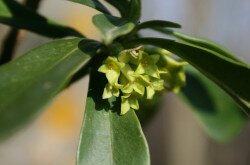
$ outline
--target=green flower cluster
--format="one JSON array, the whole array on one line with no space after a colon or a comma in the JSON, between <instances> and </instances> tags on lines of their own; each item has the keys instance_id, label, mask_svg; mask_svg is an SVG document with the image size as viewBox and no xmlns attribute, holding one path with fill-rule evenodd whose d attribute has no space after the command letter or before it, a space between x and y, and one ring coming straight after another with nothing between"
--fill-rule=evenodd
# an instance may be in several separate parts
<instances>
[{"instance_id":1,"label":"green flower cluster","mask_svg":"<svg viewBox=\"0 0 250 165\"><path fill-rule=\"evenodd\" d=\"M117 57L110 56L105 60L103 64L98 70L100 72L105 73L108 82L105 87L102 98L107 99L113 97L113 96L118 97L120 96L120 92L122 93L121 100L121 115L126 114L130 109L139 110L139 104L138 99L145 97L148 99L152 99L156 92L160 92L165 89L168 91L172 91L176 93L180 90L181 87L185 85L185 77L184 68L185 62L180 62L170 57L167 51L163 50L162 53L150 54L144 52L142 46L137 48L122 51Z\"/></svg>"}]
</instances>

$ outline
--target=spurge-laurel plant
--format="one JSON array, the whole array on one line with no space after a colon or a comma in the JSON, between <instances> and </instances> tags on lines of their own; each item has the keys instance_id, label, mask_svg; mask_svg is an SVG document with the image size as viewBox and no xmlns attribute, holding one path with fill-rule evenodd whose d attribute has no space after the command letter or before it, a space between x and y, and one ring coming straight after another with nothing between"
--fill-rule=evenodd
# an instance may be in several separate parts
<instances>
[{"instance_id":1,"label":"spurge-laurel plant","mask_svg":"<svg viewBox=\"0 0 250 165\"><path fill-rule=\"evenodd\" d=\"M189 105L202 126L209 136L221 142L226 142L238 135L246 123L250 105L250 71L249 66L228 50L211 41L193 37L173 30L181 27L179 24L162 20L151 20L144 22L140 22L141 12L141 0L104 0L119 11L119 16L114 16L105 5L97 0L68 0L70 1L96 9L102 14L95 15L92 19L94 24L102 36L102 42L86 38L84 35L70 27L62 25L37 13L34 8L25 6L13 0L0 0L0 23L21 29L25 29L37 34L53 38L60 38L40 46L11 61L11 53L2 53L0 59L1 64L0 71L0 136L2 140L15 132L24 124L31 120L35 116L61 91L79 79L87 75L90 77L88 93L76 161L78 165L109 165L113 164L138 165L145 165L150 164L149 149L141 128L140 122L144 124L157 110L160 98L164 92L173 92ZM140 33L143 29L150 29L163 34L164 38L150 38ZM6 42L5 47L11 46Z\"/></svg>"}]
</instances>

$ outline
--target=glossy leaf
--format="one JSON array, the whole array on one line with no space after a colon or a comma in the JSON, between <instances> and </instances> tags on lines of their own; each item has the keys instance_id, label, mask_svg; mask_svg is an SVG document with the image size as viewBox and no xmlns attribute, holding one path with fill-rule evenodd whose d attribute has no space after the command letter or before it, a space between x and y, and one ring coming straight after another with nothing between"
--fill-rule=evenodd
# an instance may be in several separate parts
<instances>
[{"instance_id":1,"label":"glossy leaf","mask_svg":"<svg viewBox=\"0 0 250 165\"><path fill-rule=\"evenodd\" d=\"M120 12L121 16L126 18L128 16L129 4L128 0L118 0L120 1L116 0L104 0L113 6Z\"/></svg>"},{"instance_id":2,"label":"glossy leaf","mask_svg":"<svg viewBox=\"0 0 250 165\"><path fill-rule=\"evenodd\" d=\"M95 25L100 31L102 35L104 41L107 45L111 43L112 43L113 40L123 35L125 35L132 31L135 26L132 22L125 21L124 19L108 15L100 14L93 16L93 22Z\"/></svg>"},{"instance_id":3,"label":"glossy leaf","mask_svg":"<svg viewBox=\"0 0 250 165\"><path fill-rule=\"evenodd\" d=\"M67 0L70 1L77 3L82 4L95 9L101 12L106 14L110 14L110 13L106 7L101 3L100 4L99 0Z\"/></svg>"},{"instance_id":4,"label":"glossy leaf","mask_svg":"<svg viewBox=\"0 0 250 165\"><path fill-rule=\"evenodd\" d=\"M197 119L198 119L205 130L211 137L218 141L222 142L226 142L232 139L239 134L247 123L247 118L242 112L236 103L220 88L210 80L193 68L189 67L187 69L187 86L183 88L181 94L181 98L189 104Z\"/></svg>"},{"instance_id":5,"label":"glossy leaf","mask_svg":"<svg viewBox=\"0 0 250 165\"><path fill-rule=\"evenodd\" d=\"M136 165L149 165L149 154L148 147L139 122L134 112L135 111L129 111L126 115L120 116L119 113L120 105L119 101L114 99L106 100L102 99L102 93L106 82L105 78L102 74L94 72L91 76L90 81L90 86L87 99L84 118L78 151L77 160L77 165L112 165L110 164L117 165L123 164Z\"/></svg>"},{"instance_id":6,"label":"glossy leaf","mask_svg":"<svg viewBox=\"0 0 250 165\"><path fill-rule=\"evenodd\" d=\"M220 54L224 56L232 59L236 61L241 62L237 56L238 55L236 55L232 53L228 50L217 43L214 42L209 40L195 37L185 34L178 32L173 31L173 30L161 28L153 28L156 30L166 34L171 35L184 41L197 46L211 50Z\"/></svg>"},{"instance_id":7,"label":"glossy leaf","mask_svg":"<svg viewBox=\"0 0 250 165\"><path fill-rule=\"evenodd\" d=\"M48 37L59 38L69 36L82 36L80 33L74 30L73 29L63 25L61 25L38 14L34 11L21 5L17 2L13 0L0 0L0 23L16 27L16 28L25 29Z\"/></svg>"},{"instance_id":8,"label":"glossy leaf","mask_svg":"<svg viewBox=\"0 0 250 165\"><path fill-rule=\"evenodd\" d=\"M60 40L51 42L32 50L26 54L0 67L0 137L5 137L10 133L15 132L15 128L17 128L31 119L36 116L40 109L52 99L56 94L62 90L74 74L83 66L88 62L99 45L95 42L90 40L80 39L70 39L68 40Z\"/></svg>"},{"instance_id":9,"label":"glossy leaf","mask_svg":"<svg viewBox=\"0 0 250 165\"><path fill-rule=\"evenodd\" d=\"M135 23L138 23L140 19L141 15L141 0L130 0L129 15L128 19L131 21Z\"/></svg>"},{"instance_id":10,"label":"glossy leaf","mask_svg":"<svg viewBox=\"0 0 250 165\"><path fill-rule=\"evenodd\" d=\"M246 110L246 113L249 113L250 109L250 70L248 66L226 57L215 52L204 48L199 47L189 44L178 41L171 40L167 39L155 38L144 38L140 39L137 39L126 42L130 45L139 44L147 44L157 46L166 49L174 54L179 56L188 62L214 82L226 91L242 108Z\"/></svg>"},{"instance_id":11,"label":"glossy leaf","mask_svg":"<svg viewBox=\"0 0 250 165\"><path fill-rule=\"evenodd\" d=\"M181 25L178 24L173 22L161 20L150 20L152 21L147 21L142 23L137 26L137 30L151 28L158 28L156 27L160 28L158 27L163 28L181 28Z\"/></svg>"}]
</instances>

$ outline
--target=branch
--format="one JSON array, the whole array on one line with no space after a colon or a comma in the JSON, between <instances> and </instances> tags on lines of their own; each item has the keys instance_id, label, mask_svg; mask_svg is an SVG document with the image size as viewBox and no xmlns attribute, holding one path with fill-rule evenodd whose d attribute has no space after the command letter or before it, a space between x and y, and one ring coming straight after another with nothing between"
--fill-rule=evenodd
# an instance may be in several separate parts
<instances>
[{"instance_id":1,"label":"branch","mask_svg":"<svg viewBox=\"0 0 250 165\"><path fill-rule=\"evenodd\" d=\"M24 5L28 7L34 9L32 10L37 10L39 7L41 0L25 0L24 3Z\"/></svg>"}]
</instances>

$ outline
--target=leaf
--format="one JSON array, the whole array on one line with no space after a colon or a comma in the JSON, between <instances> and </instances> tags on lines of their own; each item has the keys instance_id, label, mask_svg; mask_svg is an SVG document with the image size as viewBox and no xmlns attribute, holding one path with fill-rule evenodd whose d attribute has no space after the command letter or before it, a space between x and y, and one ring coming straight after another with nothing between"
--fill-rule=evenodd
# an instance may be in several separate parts
<instances>
[{"instance_id":1,"label":"leaf","mask_svg":"<svg viewBox=\"0 0 250 165\"><path fill-rule=\"evenodd\" d=\"M247 121L246 116L238 109L240 109L230 97L220 88L210 80L208 79L196 70L194 68L188 67L187 70L187 86L183 88L181 94L180 93L181 98L189 104L193 111L195 115L205 130L211 137L220 142L227 142L232 139L239 134L246 125Z\"/></svg>"},{"instance_id":2,"label":"leaf","mask_svg":"<svg viewBox=\"0 0 250 165\"><path fill-rule=\"evenodd\" d=\"M127 34L132 31L135 26L132 22L128 22L121 18L116 17L102 14L98 14L93 17L93 22L98 29L99 29L102 35L104 41L106 45L110 44L114 40L119 37Z\"/></svg>"},{"instance_id":3,"label":"leaf","mask_svg":"<svg viewBox=\"0 0 250 165\"><path fill-rule=\"evenodd\" d=\"M100 4L99 0L67 0L70 1L77 3L82 4L95 9L105 14L110 14L110 13L106 7L101 3Z\"/></svg>"},{"instance_id":4,"label":"leaf","mask_svg":"<svg viewBox=\"0 0 250 165\"><path fill-rule=\"evenodd\" d=\"M73 29L63 25L61 25L38 14L34 11L21 5L15 1L13 0L0 0L0 23L1 23L19 28L24 29L49 37L55 38L59 38L69 36L77 36L81 37L83 35Z\"/></svg>"},{"instance_id":5,"label":"leaf","mask_svg":"<svg viewBox=\"0 0 250 165\"><path fill-rule=\"evenodd\" d=\"M75 73L90 60L91 57L99 45L95 42L90 40L80 39L70 39L66 40L62 40L54 41L39 47L18 58L15 60L0 67L0 134L0 138L4 137L12 133L23 124L27 123L31 119L36 116L40 109L46 104L58 93L65 87Z\"/></svg>"},{"instance_id":6,"label":"leaf","mask_svg":"<svg viewBox=\"0 0 250 165\"><path fill-rule=\"evenodd\" d=\"M130 0L129 15L128 19L133 22L136 23L138 23L140 19L141 15L141 0Z\"/></svg>"},{"instance_id":7,"label":"leaf","mask_svg":"<svg viewBox=\"0 0 250 165\"><path fill-rule=\"evenodd\" d=\"M248 66L226 57L215 52L204 48L199 47L189 44L178 41L171 40L167 39L155 38L141 38L143 39L138 39L127 41L127 46L131 45L135 46L135 44L147 44L157 46L167 50L179 56L188 62L205 75L212 80L229 94L242 108L246 110L246 113L249 113L250 103L250 70Z\"/></svg>"},{"instance_id":8,"label":"leaf","mask_svg":"<svg viewBox=\"0 0 250 165\"><path fill-rule=\"evenodd\" d=\"M118 0L120 1L114 0L104 0L113 6L117 9L118 9L118 10L123 18L127 18L128 16L128 12L127 12L129 9L129 4L128 0Z\"/></svg>"},{"instance_id":9,"label":"leaf","mask_svg":"<svg viewBox=\"0 0 250 165\"><path fill-rule=\"evenodd\" d=\"M90 82L90 87L88 95L83 124L81 132L80 141L78 149L77 160L77 165L118 165L122 164L135 165L148 165L150 164L148 147L139 122L134 112L135 111L129 111L126 115L120 116L117 111L120 107L113 103L114 99L109 101L102 99L102 92L105 85L103 81L103 75L95 73L91 75Z\"/></svg>"},{"instance_id":10,"label":"leaf","mask_svg":"<svg viewBox=\"0 0 250 165\"><path fill-rule=\"evenodd\" d=\"M181 25L178 24L173 22L161 20L150 20L152 21L147 21L142 23L137 26L137 30L151 28L168 28L166 27L173 28L181 28Z\"/></svg>"},{"instance_id":11,"label":"leaf","mask_svg":"<svg viewBox=\"0 0 250 165\"><path fill-rule=\"evenodd\" d=\"M224 56L232 59L236 61L241 62L237 57L238 56L234 54L230 52L230 51L216 43L215 42L204 39L191 36L178 32L173 31L173 30L161 28L153 28L156 30L166 34L171 35L184 41L187 42L196 46L201 46L199 47L205 48L218 53Z\"/></svg>"}]
</instances>

